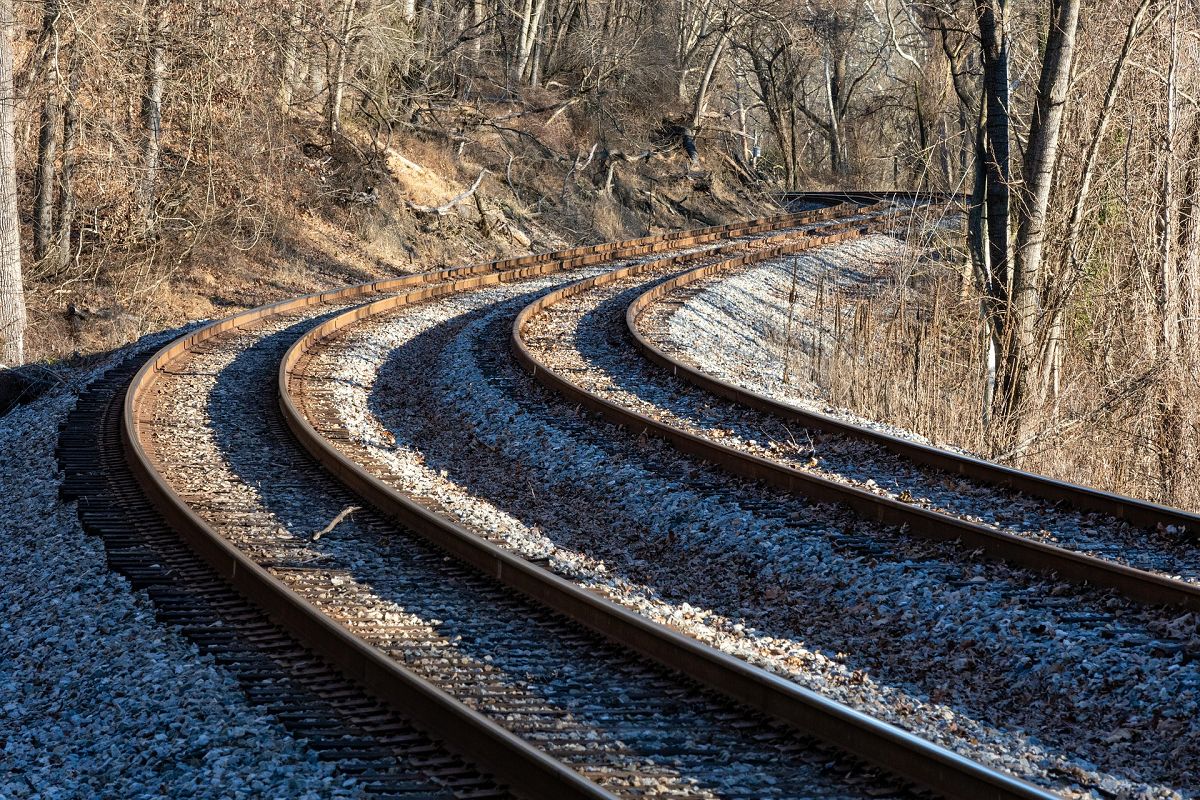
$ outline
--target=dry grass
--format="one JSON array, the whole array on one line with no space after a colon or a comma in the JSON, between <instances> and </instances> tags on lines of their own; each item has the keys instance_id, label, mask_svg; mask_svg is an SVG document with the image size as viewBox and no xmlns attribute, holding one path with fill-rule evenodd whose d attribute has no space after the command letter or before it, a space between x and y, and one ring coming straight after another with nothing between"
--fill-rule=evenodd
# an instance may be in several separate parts
<instances>
[{"instance_id":1,"label":"dry grass","mask_svg":"<svg viewBox=\"0 0 1200 800\"><path fill-rule=\"evenodd\" d=\"M250 135L237 135L239 119L222 120L212 145L187 175L169 184L173 216L163 218L153 238L139 238L116 224L128 216L128 185L99 183L91 170L81 180L82 206L105 208L107 216L83 221L89 238L65 270L31 268L26 276L30 322L26 350L33 361L114 349L145 333L199 319L217 318L289 296L421 270L486 261L522 252L644 235L647 188L657 191L656 231L766 213L768 204L744 199L718 185L712 193L692 191L681 154L671 154L635 164L622 163L612 193L598 189L597 164L568 176L578 146L564 115L548 128L538 128L541 118L533 114L507 123L531 135L506 134L485 125L466 143L439 136L393 133L384 149L375 129L353 117L345 120L345 140L322 150L323 120L311 111L278 120ZM477 193L489 223L483 226L473 198L444 215L417 213L412 206L440 206L468 188L485 167L488 171ZM497 117L514 111L510 104L469 112ZM691 215L673 212L675 203L692 210Z\"/></svg>"},{"instance_id":2,"label":"dry grass","mask_svg":"<svg viewBox=\"0 0 1200 800\"><path fill-rule=\"evenodd\" d=\"M984 347L979 321L979 299L971 282L963 282L960 233L924 230L909 236L927 246L911 261L889 264L870 291L826 287L797 305L796 316L811 321L818 335L793 333L791 370L797 380L811 380L833 405L911 430L939 444L960 448L1021 468L1064 480L1200 511L1200 412L1194 400L1200 395L1199 365L1167 365L1138 359L1136 347L1099 356L1082 341L1093 329L1079 320L1063 368L1062 390L1054 401L1025 411L1031 436L1021 442L995 446L983 423ZM779 320L777 337L782 341L786 322ZM931 257L931 249L949 258Z\"/></svg>"}]
</instances>

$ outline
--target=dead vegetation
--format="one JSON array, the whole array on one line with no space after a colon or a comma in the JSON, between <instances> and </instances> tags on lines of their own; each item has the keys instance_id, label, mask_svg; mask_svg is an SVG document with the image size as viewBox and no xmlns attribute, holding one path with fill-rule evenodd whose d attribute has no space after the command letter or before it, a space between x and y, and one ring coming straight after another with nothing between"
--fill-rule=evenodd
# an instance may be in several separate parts
<instances>
[{"instance_id":1,"label":"dead vegetation","mask_svg":"<svg viewBox=\"0 0 1200 800\"><path fill-rule=\"evenodd\" d=\"M775 349L792 383L810 382L831 405L911 430L939 445L963 449L1006 464L1064 480L1188 509L1200 509L1200 461L1194 444L1200 425L1195 409L1200 363L1184 364L1150 356L1148 339L1130 340L1115 334L1138 317L1128 306L1128 287L1116 275L1099 276L1070 314L1073 324L1054 403L1026 410L1029 434L1017 441L998 441L986 424L986 341L979 328L980 295L973 281L964 278L961 217L948 227L945 220L914 225L908 239L922 248L907 261L878 263L872 279L841 287L833 281L818 281L814 291L798 294L793 316L806 322L803 333L783 317L775 319ZM1176 403L1170 414L1172 434L1188 444L1175 450L1160 432L1161 398ZM790 348L784 345L788 328L793 330ZM1102 319L1089 318L1099 307Z\"/></svg>"}]
</instances>

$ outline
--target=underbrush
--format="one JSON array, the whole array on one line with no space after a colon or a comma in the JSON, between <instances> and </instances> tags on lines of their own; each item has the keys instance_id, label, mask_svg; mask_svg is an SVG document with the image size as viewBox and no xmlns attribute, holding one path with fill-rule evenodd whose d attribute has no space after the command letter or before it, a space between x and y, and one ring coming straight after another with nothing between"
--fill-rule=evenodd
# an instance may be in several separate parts
<instances>
[{"instance_id":1,"label":"underbrush","mask_svg":"<svg viewBox=\"0 0 1200 800\"><path fill-rule=\"evenodd\" d=\"M1060 479L1184 508L1200 510L1200 413L1193 402L1200 389L1200 364L1147 358L1140 346L1109 336L1101 321L1084 318L1095 303L1080 303L1074 313L1057 393L1041 404L1023 409L1025 435L1018 440L998 441L984 422L985 346L980 323L980 298L965 266L961 226L929 223L909 230L909 242L918 245L910 259L882 264L872 280L847 286L821 282L813 292L798 293L793 315L808 322L802 331L793 330L788 352L790 380L810 381L830 404L913 431L935 443L960 448L1009 465ZM788 337L786 318L774 320L777 354Z\"/></svg>"},{"instance_id":2,"label":"underbrush","mask_svg":"<svg viewBox=\"0 0 1200 800\"><path fill-rule=\"evenodd\" d=\"M82 186L81 207L95 210L79 223L70 257L31 265L26 276L29 317L27 352L31 361L113 349L152 331L198 319L217 318L293 295L410 272L481 262L521 253L643 235L651 224L660 231L770 213L773 203L690 163L678 148L648 150L642 158L603 163L585 137L574 134L565 114L547 128L546 113L518 114L508 102L496 108L449 108L419 131L392 130L385 136L361 120L348 120L335 143L326 142L321 116L301 113L239 137L236 125L247 120L224 119L204 151L183 159L169 152L157 222L149 234L129 225L128 188L118 181L89 181ZM497 127L493 119L516 114L514 119Z\"/></svg>"}]
</instances>

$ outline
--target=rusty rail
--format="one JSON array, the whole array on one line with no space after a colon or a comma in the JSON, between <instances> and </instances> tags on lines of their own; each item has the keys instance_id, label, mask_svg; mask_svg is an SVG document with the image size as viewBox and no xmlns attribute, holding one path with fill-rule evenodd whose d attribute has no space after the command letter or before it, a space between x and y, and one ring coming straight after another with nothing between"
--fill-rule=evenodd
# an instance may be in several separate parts
<instances>
[{"instance_id":1,"label":"rusty rail","mask_svg":"<svg viewBox=\"0 0 1200 800\"><path fill-rule=\"evenodd\" d=\"M253 326L270 318L316 305L364 300L376 295L411 289L402 296L409 303L490 285L599 263L778 230L833 217L845 209L837 204L821 209L699 229L505 259L484 264L404 276L295 298L243 312L203 327L164 346L137 372L125 395L120 429L127 460L142 491L186 544L237 591L269 615L299 641L320 654L365 689L524 795L559 798L609 798L613 795L403 667L325 615L215 532L159 474L144 443L142 406L160 375L201 344L234 328ZM348 315L363 316L362 305Z\"/></svg>"},{"instance_id":2,"label":"rusty rail","mask_svg":"<svg viewBox=\"0 0 1200 800\"><path fill-rule=\"evenodd\" d=\"M1003 532L807 474L781 464L717 446L739 457L722 456L728 468L822 501L843 502L860 513L886 523L909 526L914 533L942 540L956 540L1014 564L1056 574L1063 578L1110 588L1135 601L1200 609L1200 587L1062 547ZM790 406L715 378L668 355L638 330L637 320L653 302L685 286L729 268L700 267L659 284L637 297L626 310L626 326L636 348L649 360L671 371L674 376L723 398L810 427L879 444L913 461L1056 502L1065 502L1082 509L1110 514L1137 525L1170 524L1191 531L1200 530L1200 515L1057 480L929 446Z\"/></svg>"},{"instance_id":3,"label":"rusty rail","mask_svg":"<svg viewBox=\"0 0 1200 800\"><path fill-rule=\"evenodd\" d=\"M283 358L277 379L284 419L303 446L343 483L378 510L459 559L554 610L655 661L752 708L768 714L845 751L947 797L980 798L1052 798L1053 794L991 769L858 712L643 617L479 537L443 515L425 507L408 494L389 485L342 454L316 430L302 412L296 368L308 352L339 331L367 317L385 313L425 298L407 295L384 299L328 320L297 341ZM882 222L853 224L853 228L830 235L814 235L804 240L728 257L727 262L746 263L857 236ZM610 272L614 278L687 262L696 255L667 257ZM582 282L592 286L596 278Z\"/></svg>"},{"instance_id":4,"label":"rusty rail","mask_svg":"<svg viewBox=\"0 0 1200 800\"><path fill-rule=\"evenodd\" d=\"M582 281L545 297L523 310L513 330L513 348L517 358L539 381L570 399L637 433L644 432L666 440L682 452L712 462L737 475L757 480L817 501L841 503L865 517L888 525L905 526L914 534L935 540L959 542L968 549L980 549L990 556L1026 568L1054 574L1063 579L1114 589L1134 601L1200 609L1200 587L1128 566L972 523L944 513L927 510L728 447L643 415L574 385L539 362L521 342L523 326L535 313L566 298L625 276L609 273L599 278ZM1068 485L1046 479L1040 485L1030 474L988 464L996 470L993 474L1036 487L1053 496L1107 504L1126 502L1124 517L1142 519L1154 509L1163 515L1159 518L1195 522L1195 518L1184 512L1079 487L1068 496ZM758 402L744 391L697 374L698 385L751 406ZM637 345L650 358L691 380L685 366L655 349L634 330ZM691 280L751 263L743 259L731 259L691 271ZM905 449L930 460L941 457L942 451L904 442ZM982 461L964 459L960 468L985 473ZM683 275L665 281L663 292L679 286ZM801 415L806 413L789 409L790 414Z\"/></svg>"},{"instance_id":5,"label":"rusty rail","mask_svg":"<svg viewBox=\"0 0 1200 800\"><path fill-rule=\"evenodd\" d=\"M1063 481L917 442L843 421L821 413L806 411L720 380L667 354L641 333L636 323L651 304L671 293L724 270L712 267L702 267L655 286L634 300L627 309L626 323L636 347L650 360L672 371L673 375L724 398L805 426L878 444L912 461L1056 502L1063 501L1079 509L1108 514L1142 527L1173 525L1194 535L1200 531L1200 514Z\"/></svg>"}]
</instances>

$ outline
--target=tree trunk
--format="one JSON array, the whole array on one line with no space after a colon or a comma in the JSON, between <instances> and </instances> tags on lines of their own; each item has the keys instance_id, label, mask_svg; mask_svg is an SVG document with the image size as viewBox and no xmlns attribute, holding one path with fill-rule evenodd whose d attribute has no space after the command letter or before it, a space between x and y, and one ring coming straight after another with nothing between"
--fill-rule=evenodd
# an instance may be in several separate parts
<instances>
[{"instance_id":1,"label":"tree trunk","mask_svg":"<svg viewBox=\"0 0 1200 800\"><path fill-rule=\"evenodd\" d=\"M146 7L146 52L144 92L141 107L141 120L143 129L142 156L142 175L138 190L138 205L145 231L149 232L154 226L158 175L160 169L162 106L165 69L165 10L163 0L148 0Z\"/></svg>"},{"instance_id":2,"label":"tree trunk","mask_svg":"<svg viewBox=\"0 0 1200 800\"><path fill-rule=\"evenodd\" d=\"M1011 184L1008 37L1004 0L976 0L983 66L981 110L983 116L978 136L976 172L983 180L977 180L976 202L983 205L976 213L978 224L972 228L980 240L972 250L983 260L978 264L987 306L987 326L994 344L998 344L1007 358L1008 320L1010 312L1011 289L1009 272ZM1010 418L1014 411L1010 369L997 369L992 394L998 404L1001 418Z\"/></svg>"},{"instance_id":3,"label":"tree trunk","mask_svg":"<svg viewBox=\"0 0 1200 800\"><path fill-rule=\"evenodd\" d=\"M68 66L67 91L63 113L63 135L61 165L59 181L58 240L58 256L60 268L64 267L70 262L72 250L71 237L75 214L74 176L77 159L77 149L80 133L80 110L78 96L82 71L77 49L72 51Z\"/></svg>"},{"instance_id":4,"label":"tree trunk","mask_svg":"<svg viewBox=\"0 0 1200 800\"><path fill-rule=\"evenodd\" d=\"M512 81L514 85L520 85L530 76L535 45L539 41L541 22L546 6L546 0L525 0L522 11L520 33L517 45L516 59L513 69Z\"/></svg>"},{"instance_id":5,"label":"tree trunk","mask_svg":"<svg viewBox=\"0 0 1200 800\"><path fill-rule=\"evenodd\" d=\"M845 157L844 137L840 99L841 81L840 58L835 59L829 50L826 50L824 61L825 90L827 103L828 121L825 131L829 147L831 173L835 175L844 175L847 170Z\"/></svg>"},{"instance_id":6,"label":"tree trunk","mask_svg":"<svg viewBox=\"0 0 1200 800\"><path fill-rule=\"evenodd\" d=\"M59 46L57 25L60 14L59 0L45 0L43 7L43 22L42 37L44 41L42 75L46 85L41 111L39 129L37 163L34 175L33 240L34 260L41 261L49 255L54 239L54 202L57 129L60 115L58 53Z\"/></svg>"},{"instance_id":7,"label":"tree trunk","mask_svg":"<svg viewBox=\"0 0 1200 800\"><path fill-rule=\"evenodd\" d=\"M471 9L471 18L474 35L470 45L472 57L476 70L480 69L479 64L481 55L485 21L487 17L486 7L483 0L469 0Z\"/></svg>"},{"instance_id":8,"label":"tree trunk","mask_svg":"<svg viewBox=\"0 0 1200 800\"><path fill-rule=\"evenodd\" d=\"M1015 408L1029 394L1043 395L1045 387L1037 378L1039 373L1034 363L1037 353L1037 327L1041 317L1040 303L1046 218L1055 174L1062 121L1065 113L1081 0L1052 0L1050 27L1026 153L1022 197L1016 241L1012 292L1014 307L1011 362L1018 373L1011 377L1015 394L1011 402Z\"/></svg>"},{"instance_id":9,"label":"tree trunk","mask_svg":"<svg viewBox=\"0 0 1200 800\"><path fill-rule=\"evenodd\" d=\"M694 131L699 132L706 109L709 90L716 70L724 51L728 37L728 32L722 32L718 39L707 63L694 99L691 126Z\"/></svg>"},{"instance_id":10,"label":"tree trunk","mask_svg":"<svg viewBox=\"0 0 1200 800\"><path fill-rule=\"evenodd\" d=\"M789 116L789 146L790 154L788 171L789 179L789 188L795 190L799 188L799 179L800 163L798 145L798 137L796 136L797 124L796 106L794 100L790 103Z\"/></svg>"},{"instance_id":11,"label":"tree trunk","mask_svg":"<svg viewBox=\"0 0 1200 800\"><path fill-rule=\"evenodd\" d=\"M326 113L328 138L332 144L340 133L341 127L340 117L345 85L345 78L357 0L344 0L337 31L336 54L334 70L328 84L328 93Z\"/></svg>"},{"instance_id":12,"label":"tree trunk","mask_svg":"<svg viewBox=\"0 0 1200 800\"><path fill-rule=\"evenodd\" d=\"M286 29L283 34L283 50L280 70L279 101L280 109L285 113L289 110L294 97L299 75L298 63L302 37L301 26L302 21L300 8L298 4L285 18Z\"/></svg>"},{"instance_id":13,"label":"tree trunk","mask_svg":"<svg viewBox=\"0 0 1200 800\"><path fill-rule=\"evenodd\" d=\"M15 21L12 0L0 0L0 364L11 367L24 364L24 335L26 319L22 279L15 145L14 48Z\"/></svg>"},{"instance_id":14,"label":"tree trunk","mask_svg":"<svg viewBox=\"0 0 1200 800\"><path fill-rule=\"evenodd\" d=\"M1178 3L1172 2L1169 64L1166 79L1166 117L1162 140L1162 172L1159 203L1159 253L1161 264L1159 271L1158 303L1161 353L1174 356L1178 350L1180 306L1175 249L1177 200L1174 176L1176 164L1175 141L1178 124L1178 95L1177 90L1179 54Z\"/></svg>"}]
</instances>

